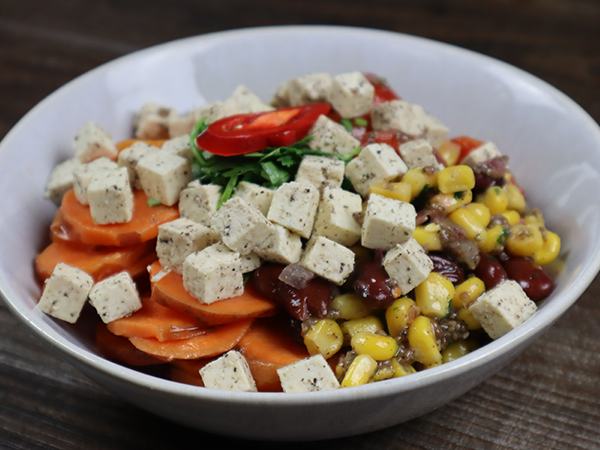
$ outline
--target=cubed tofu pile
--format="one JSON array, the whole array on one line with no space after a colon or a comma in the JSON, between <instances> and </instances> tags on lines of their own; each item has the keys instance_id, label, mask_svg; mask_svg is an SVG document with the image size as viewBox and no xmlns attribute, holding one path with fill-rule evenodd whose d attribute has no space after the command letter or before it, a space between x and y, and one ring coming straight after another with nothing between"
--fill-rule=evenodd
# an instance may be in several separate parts
<instances>
[{"instance_id":1,"label":"cubed tofu pile","mask_svg":"<svg viewBox=\"0 0 600 450\"><path fill-rule=\"evenodd\" d=\"M246 87L238 86L227 100L202 106L182 114L162 105L146 103L132 121L136 139L165 140L161 147L140 140L119 151L108 132L92 121L84 124L71 141L75 156L57 166L48 179L45 196L58 204L71 188L80 204L88 206L95 225L128 223L134 212L133 191L142 189L151 201L179 208L180 218L158 226L156 255L164 271L181 274L186 292L205 305L243 295L244 277L265 263L296 264L338 287L344 287L355 272L359 256L365 252L383 251L382 266L399 299L413 303L396 304L397 312L416 305L409 297L433 282L434 264L428 253L436 249L439 226L419 227L415 200L415 175L436 177L446 168L435 155L447 142L448 128L418 105L395 99L373 106L375 86L359 71L333 76L327 73L314 73L283 82L268 105ZM194 159L188 134L202 117L209 124L231 115L271 111L276 107L297 106L326 101L343 120L369 115L373 130L397 130L414 138L395 149L386 143L369 143L347 164L335 155L350 155L362 144L343 125L322 114L309 131L311 149L331 155L305 155L293 179L273 190L245 180L238 183L232 196L219 207L223 186L194 181L191 166ZM124 271L96 283L86 272L60 263L46 282L38 309L63 321L76 322L87 299L105 324L130 315L143 306L132 278ZM481 326L493 340L516 328L536 311L536 306L515 281L506 281L476 297L464 307L469 320ZM339 388L340 381L320 350L309 358L277 370L284 392L307 392ZM241 353L233 349L199 370L204 384L208 388L249 392L258 390L247 362ZM502 155L491 141L471 151L461 164L472 167ZM417 355L425 355L435 327L428 317L426 323L415 320L411 326L424 337L410 344ZM355 324L352 319L342 323L342 333L353 338L365 329L349 332ZM397 377L411 372L405 366L386 368ZM439 359L416 358L425 368L437 365ZM401 184L409 185L407 197L394 192ZM451 191L446 201L458 201L457 191ZM365 330L377 337L380 324ZM440 317L447 316L449 294ZM363 360L367 372L376 370ZM343 369L346 374L355 370L352 365ZM345 380L340 386L355 385Z\"/></svg>"}]
</instances>

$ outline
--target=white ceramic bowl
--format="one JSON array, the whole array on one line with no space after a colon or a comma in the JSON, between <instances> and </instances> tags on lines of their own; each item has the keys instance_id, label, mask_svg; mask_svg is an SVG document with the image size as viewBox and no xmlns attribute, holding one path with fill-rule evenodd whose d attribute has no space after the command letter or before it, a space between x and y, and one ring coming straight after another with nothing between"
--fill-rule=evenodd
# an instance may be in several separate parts
<instances>
[{"instance_id":1,"label":"white ceramic bowl","mask_svg":"<svg viewBox=\"0 0 600 450\"><path fill-rule=\"evenodd\" d=\"M581 194L600 191L600 131L596 123L570 99L539 79L499 61L451 46L395 33L342 27L277 27L217 33L174 42L131 54L96 69L61 88L38 105L19 122L0 144L0 192L4 192L0 225L0 290L14 313L39 338L86 375L140 407L192 427L232 436L272 440L307 440L347 436L384 428L426 413L454 399L495 373L542 333L581 295L598 271L600 263L599 208L597 197ZM56 208L42 196L47 177L53 165L71 155L70 139L85 121L94 120L109 130L116 139L129 138L131 117L146 100L170 105L182 112L204 103L226 98L238 84L245 84L266 100L281 81L313 72L326 71L335 74L356 70L371 71L386 77L405 100L420 104L450 127L452 137L463 134L495 142L510 159L511 168L527 192L529 201L543 210L550 228L561 236L567 265L556 281L556 290L533 317L513 332L459 360L411 376L348 389L311 394L238 393L207 390L145 375L105 360L94 353L93 343L73 333L72 329L33 310L41 290L34 280L32 262L43 241Z\"/></svg>"}]
</instances>

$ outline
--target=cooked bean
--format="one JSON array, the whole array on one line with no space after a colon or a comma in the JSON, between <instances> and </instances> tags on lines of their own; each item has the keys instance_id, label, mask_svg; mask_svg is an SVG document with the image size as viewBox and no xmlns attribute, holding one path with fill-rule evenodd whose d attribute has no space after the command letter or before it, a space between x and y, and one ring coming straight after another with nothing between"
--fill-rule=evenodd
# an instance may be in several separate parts
<instances>
[{"instance_id":1,"label":"cooked bean","mask_svg":"<svg viewBox=\"0 0 600 450\"><path fill-rule=\"evenodd\" d=\"M515 257L510 259L503 264L505 270L509 278L518 282L530 299L537 302L549 296L553 289L554 284L551 278L546 274L542 268L536 265L530 259L519 257Z\"/></svg>"},{"instance_id":2,"label":"cooked bean","mask_svg":"<svg viewBox=\"0 0 600 450\"><path fill-rule=\"evenodd\" d=\"M481 279L484 283L487 290L491 289L503 281L507 280L508 276L505 270L501 264L496 258L483 254L481 254L480 260L475 270L475 275Z\"/></svg>"}]
</instances>

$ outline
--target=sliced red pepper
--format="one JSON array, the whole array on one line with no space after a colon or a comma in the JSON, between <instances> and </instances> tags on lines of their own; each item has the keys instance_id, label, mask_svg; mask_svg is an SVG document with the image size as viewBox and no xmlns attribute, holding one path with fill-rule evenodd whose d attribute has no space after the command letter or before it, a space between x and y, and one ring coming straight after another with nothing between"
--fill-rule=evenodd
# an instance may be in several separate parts
<instances>
[{"instance_id":1,"label":"sliced red pepper","mask_svg":"<svg viewBox=\"0 0 600 450\"><path fill-rule=\"evenodd\" d=\"M484 144L484 142L467 136L461 136L451 139L451 141L460 146L460 154L457 162L458 164L472 151L476 148Z\"/></svg>"},{"instance_id":2,"label":"sliced red pepper","mask_svg":"<svg viewBox=\"0 0 600 450\"><path fill-rule=\"evenodd\" d=\"M364 75L371 83L375 89L375 93L373 101L373 107L378 106L382 103L393 100L400 100L400 96L394 91L390 87L385 79L375 74L371 73L364 73Z\"/></svg>"},{"instance_id":3,"label":"sliced red pepper","mask_svg":"<svg viewBox=\"0 0 600 450\"><path fill-rule=\"evenodd\" d=\"M328 113L330 109L330 105L322 103L318 103L301 106L281 108L270 112L237 115L221 119L209 125L207 129L195 139L198 147L211 153L222 156L234 156L259 151L269 147L276 147L290 145L304 138L319 116Z\"/></svg>"}]
</instances>

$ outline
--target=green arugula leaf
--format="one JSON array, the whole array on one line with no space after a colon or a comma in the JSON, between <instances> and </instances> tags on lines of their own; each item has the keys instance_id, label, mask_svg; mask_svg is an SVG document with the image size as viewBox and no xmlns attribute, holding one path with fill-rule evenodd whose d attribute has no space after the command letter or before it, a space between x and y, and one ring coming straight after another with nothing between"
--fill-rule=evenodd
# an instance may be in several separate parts
<instances>
[{"instance_id":1,"label":"green arugula leaf","mask_svg":"<svg viewBox=\"0 0 600 450\"><path fill-rule=\"evenodd\" d=\"M147 203L149 207L153 207L157 206L161 204L160 200L157 199L152 197L150 197L147 199Z\"/></svg>"},{"instance_id":2,"label":"green arugula leaf","mask_svg":"<svg viewBox=\"0 0 600 450\"><path fill-rule=\"evenodd\" d=\"M342 118L340 121L340 122L349 133L352 132L353 124L352 126L352 121L349 119Z\"/></svg>"},{"instance_id":3,"label":"green arugula leaf","mask_svg":"<svg viewBox=\"0 0 600 450\"><path fill-rule=\"evenodd\" d=\"M368 121L365 119L359 118L355 118L354 121L354 123L356 126L365 127L368 125Z\"/></svg>"}]
</instances>

